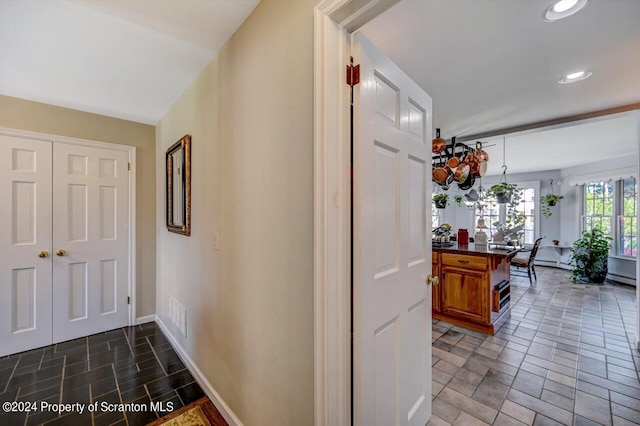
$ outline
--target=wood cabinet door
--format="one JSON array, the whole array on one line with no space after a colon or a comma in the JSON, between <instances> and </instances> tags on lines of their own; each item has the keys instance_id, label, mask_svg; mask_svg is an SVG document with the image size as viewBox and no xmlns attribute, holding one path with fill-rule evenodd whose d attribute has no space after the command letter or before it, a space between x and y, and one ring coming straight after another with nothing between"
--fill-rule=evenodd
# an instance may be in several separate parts
<instances>
[{"instance_id":1,"label":"wood cabinet door","mask_svg":"<svg viewBox=\"0 0 640 426\"><path fill-rule=\"evenodd\" d=\"M446 266L442 266L442 280L440 286L441 304L442 312L475 321L488 324L489 322L489 310L487 274L484 272Z\"/></svg>"}]
</instances>

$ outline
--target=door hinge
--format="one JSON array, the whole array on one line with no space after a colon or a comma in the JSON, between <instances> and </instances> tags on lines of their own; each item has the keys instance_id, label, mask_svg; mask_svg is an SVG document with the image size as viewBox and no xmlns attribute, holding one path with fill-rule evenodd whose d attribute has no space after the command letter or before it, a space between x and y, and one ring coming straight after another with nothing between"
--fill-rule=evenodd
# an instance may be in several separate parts
<instances>
[{"instance_id":1,"label":"door hinge","mask_svg":"<svg viewBox=\"0 0 640 426\"><path fill-rule=\"evenodd\" d=\"M346 70L346 84L352 87L360 83L360 65L353 65L353 57L350 58L351 62L350 65L347 65Z\"/></svg>"},{"instance_id":2,"label":"door hinge","mask_svg":"<svg viewBox=\"0 0 640 426\"><path fill-rule=\"evenodd\" d=\"M127 300L127 304L130 304L130 299L131 299L128 295Z\"/></svg>"},{"instance_id":3,"label":"door hinge","mask_svg":"<svg viewBox=\"0 0 640 426\"><path fill-rule=\"evenodd\" d=\"M130 172L131 168L131 164L132 163L128 162L128 169Z\"/></svg>"}]
</instances>

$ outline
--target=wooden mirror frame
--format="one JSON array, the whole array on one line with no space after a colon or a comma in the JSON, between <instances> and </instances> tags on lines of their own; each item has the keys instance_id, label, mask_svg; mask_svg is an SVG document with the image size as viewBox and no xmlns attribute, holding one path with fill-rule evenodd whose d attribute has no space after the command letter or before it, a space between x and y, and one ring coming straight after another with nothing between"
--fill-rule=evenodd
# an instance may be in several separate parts
<instances>
[{"instance_id":1,"label":"wooden mirror frame","mask_svg":"<svg viewBox=\"0 0 640 426\"><path fill-rule=\"evenodd\" d=\"M191 135L186 135L166 150L166 224L168 231L188 236L191 234ZM175 209L181 206L174 206L174 198L175 182L177 178L174 174L174 163L173 156L183 149L184 155L182 161L183 170L182 191L181 207L183 222L178 224L174 220L174 215Z\"/></svg>"}]
</instances>

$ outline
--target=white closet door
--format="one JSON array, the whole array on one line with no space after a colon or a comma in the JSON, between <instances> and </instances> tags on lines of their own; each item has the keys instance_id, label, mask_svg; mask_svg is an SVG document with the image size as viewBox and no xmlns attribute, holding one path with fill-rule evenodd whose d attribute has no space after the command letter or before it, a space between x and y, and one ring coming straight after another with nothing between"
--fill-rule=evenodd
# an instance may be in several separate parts
<instances>
[{"instance_id":1,"label":"white closet door","mask_svg":"<svg viewBox=\"0 0 640 426\"><path fill-rule=\"evenodd\" d=\"M53 339L55 343L128 325L128 311L127 307L129 259L128 152L56 143L53 154L54 173L53 194Z\"/></svg>"},{"instance_id":2,"label":"white closet door","mask_svg":"<svg viewBox=\"0 0 640 426\"><path fill-rule=\"evenodd\" d=\"M51 210L52 197L51 188L52 164L51 158L52 144L48 142L0 135L0 213L0 356L52 344L52 293L51 270L52 223Z\"/></svg>"}]
</instances>

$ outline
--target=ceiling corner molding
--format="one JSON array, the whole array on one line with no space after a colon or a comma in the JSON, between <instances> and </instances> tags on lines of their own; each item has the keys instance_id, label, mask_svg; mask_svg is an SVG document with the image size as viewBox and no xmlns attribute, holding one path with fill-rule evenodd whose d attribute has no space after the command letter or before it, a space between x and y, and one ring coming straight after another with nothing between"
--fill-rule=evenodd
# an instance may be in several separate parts
<instances>
[{"instance_id":1,"label":"ceiling corner molding","mask_svg":"<svg viewBox=\"0 0 640 426\"><path fill-rule=\"evenodd\" d=\"M605 171L573 176L569 178L569 185L574 186L583 185L591 183L607 181L613 181L631 178L638 178L638 167L627 167L618 169Z\"/></svg>"},{"instance_id":2,"label":"ceiling corner molding","mask_svg":"<svg viewBox=\"0 0 640 426\"><path fill-rule=\"evenodd\" d=\"M545 128L560 127L566 124L578 121L601 118L602 117L623 113L636 110L640 110L640 102L586 113L531 123L489 131L466 136L462 136L455 138L459 142L464 142L517 133L521 133Z\"/></svg>"},{"instance_id":3,"label":"ceiling corner molding","mask_svg":"<svg viewBox=\"0 0 640 426\"><path fill-rule=\"evenodd\" d=\"M347 0L338 2L339 6L327 15L341 27L350 33L356 30L382 13L400 1L401 0Z\"/></svg>"}]
</instances>

